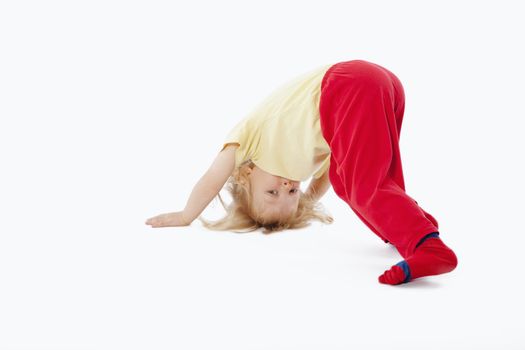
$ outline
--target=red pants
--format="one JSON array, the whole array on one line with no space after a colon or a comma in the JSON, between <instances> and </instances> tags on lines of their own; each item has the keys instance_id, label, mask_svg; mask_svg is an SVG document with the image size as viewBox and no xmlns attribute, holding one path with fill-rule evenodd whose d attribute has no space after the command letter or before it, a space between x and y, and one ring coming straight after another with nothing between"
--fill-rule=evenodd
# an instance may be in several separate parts
<instances>
[{"instance_id":1,"label":"red pants","mask_svg":"<svg viewBox=\"0 0 525 350\"><path fill-rule=\"evenodd\" d=\"M405 259L414 252L417 243L427 234L438 231L438 222L433 216L423 210L416 201L405 193L405 189L399 145L400 133L404 111L404 90L400 81L392 72L376 64L363 60L353 60L337 63L330 67L323 78L321 86L320 109L320 123L323 136L331 148L329 178L335 193L344 200L363 222L384 241L392 243Z\"/></svg>"}]
</instances>

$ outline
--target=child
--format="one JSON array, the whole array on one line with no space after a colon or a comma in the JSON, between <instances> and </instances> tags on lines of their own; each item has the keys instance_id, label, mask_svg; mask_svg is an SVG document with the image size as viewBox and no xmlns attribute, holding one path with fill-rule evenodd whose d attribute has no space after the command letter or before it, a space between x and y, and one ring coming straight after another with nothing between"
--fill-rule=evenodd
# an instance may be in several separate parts
<instances>
[{"instance_id":1,"label":"child","mask_svg":"<svg viewBox=\"0 0 525 350\"><path fill-rule=\"evenodd\" d=\"M456 254L440 240L437 220L419 206L415 200L406 194L399 147L399 140L404 110L404 89L399 79L392 72L377 64L363 60L352 60L322 66L298 77L277 89L231 130L213 164L195 186L183 211L158 215L145 221L153 227L178 226L189 225L221 190L226 182L233 199L224 218L212 224L199 218L206 228L222 230L256 229L263 226L269 232L306 226L311 218L330 224L333 219L320 211L317 202L331 185L338 197L344 200L366 226L385 242L393 244L404 259L379 276L379 283L394 285L404 283L423 276L436 275L452 271L457 265ZM305 194L300 191L299 184L314 174Z\"/></svg>"}]
</instances>

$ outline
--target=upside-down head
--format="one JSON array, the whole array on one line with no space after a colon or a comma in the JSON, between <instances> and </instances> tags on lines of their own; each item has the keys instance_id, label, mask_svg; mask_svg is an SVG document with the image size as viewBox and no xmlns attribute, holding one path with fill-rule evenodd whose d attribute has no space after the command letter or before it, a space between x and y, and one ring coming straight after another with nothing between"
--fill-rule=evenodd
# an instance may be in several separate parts
<instances>
[{"instance_id":1,"label":"upside-down head","mask_svg":"<svg viewBox=\"0 0 525 350\"><path fill-rule=\"evenodd\" d=\"M231 204L226 207L219 193L219 198L227 213L225 217L213 223L206 221L199 217L204 226L213 230L231 230L235 232L250 232L262 227L266 230L262 233L267 233L304 227L309 225L309 219L315 219L327 223L333 222L333 218L320 210L320 205L301 191L299 181L294 181L271 174L258 167L252 162L248 160L235 169L227 184L227 188L232 198Z\"/></svg>"}]
</instances>

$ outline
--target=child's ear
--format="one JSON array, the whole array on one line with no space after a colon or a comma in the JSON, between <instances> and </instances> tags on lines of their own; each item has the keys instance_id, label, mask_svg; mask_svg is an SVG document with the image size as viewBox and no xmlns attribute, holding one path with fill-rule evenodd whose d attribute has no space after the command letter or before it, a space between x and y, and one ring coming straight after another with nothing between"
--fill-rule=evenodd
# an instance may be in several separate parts
<instances>
[{"instance_id":1,"label":"child's ear","mask_svg":"<svg viewBox=\"0 0 525 350\"><path fill-rule=\"evenodd\" d=\"M239 168L241 174L247 176L251 174L252 170L252 168L247 164L243 165Z\"/></svg>"},{"instance_id":2,"label":"child's ear","mask_svg":"<svg viewBox=\"0 0 525 350\"><path fill-rule=\"evenodd\" d=\"M248 168L244 170L241 177L240 178L240 182L242 185L246 185L249 180L249 177L251 173L251 169Z\"/></svg>"},{"instance_id":3,"label":"child's ear","mask_svg":"<svg viewBox=\"0 0 525 350\"><path fill-rule=\"evenodd\" d=\"M246 185L246 180L245 180L247 177L246 169L249 168L245 165L241 165L233 171L233 176L236 182L242 185Z\"/></svg>"}]
</instances>

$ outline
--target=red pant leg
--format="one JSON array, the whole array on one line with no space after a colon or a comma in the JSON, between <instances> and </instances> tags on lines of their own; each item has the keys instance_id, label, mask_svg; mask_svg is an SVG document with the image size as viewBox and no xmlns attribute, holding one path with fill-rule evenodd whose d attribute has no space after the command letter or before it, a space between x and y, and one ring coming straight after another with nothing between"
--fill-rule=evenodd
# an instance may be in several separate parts
<instances>
[{"instance_id":1,"label":"red pant leg","mask_svg":"<svg viewBox=\"0 0 525 350\"><path fill-rule=\"evenodd\" d=\"M429 233L438 231L437 221L420 207L415 200L406 194L405 190L399 146L399 139L404 109L404 90L398 78L388 70L376 64L362 60L354 60L334 64L326 73L321 84L320 113L320 121L322 133L331 149L330 179L337 195L345 201L365 224L380 237L393 243L403 257L410 256L419 240Z\"/></svg>"},{"instance_id":2,"label":"red pant leg","mask_svg":"<svg viewBox=\"0 0 525 350\"><path fill-rule=\"evenodd\" d=\"M329 176L332 187L335 193L346 202L348 203L349 201L346 196L346 190L343 183L341 182L339 177L336 173L336 168L338 168L334 166L329 168ZM383 237L377 230L374 226L373 226L357 211L351 207L350 207L354 212L361 220L363 223L386 243L389 241ZM332 153L331 158L331 164L335 163Z\"/></svg>"}]
</instances>

